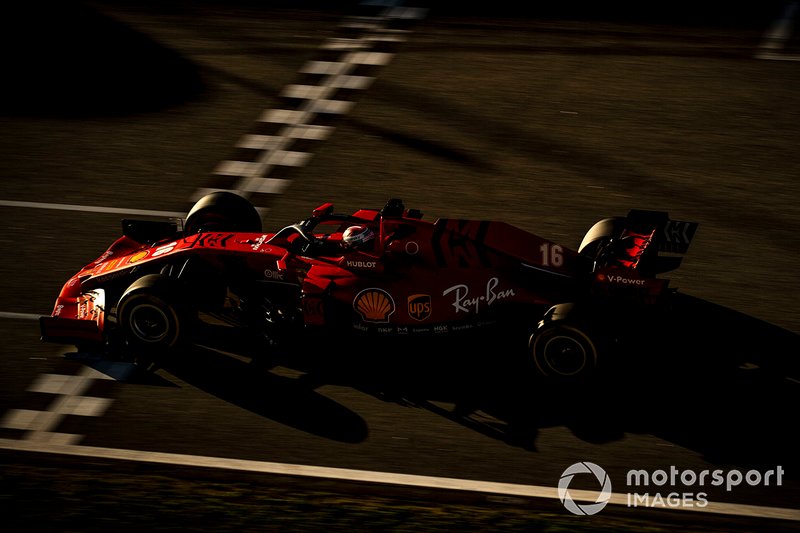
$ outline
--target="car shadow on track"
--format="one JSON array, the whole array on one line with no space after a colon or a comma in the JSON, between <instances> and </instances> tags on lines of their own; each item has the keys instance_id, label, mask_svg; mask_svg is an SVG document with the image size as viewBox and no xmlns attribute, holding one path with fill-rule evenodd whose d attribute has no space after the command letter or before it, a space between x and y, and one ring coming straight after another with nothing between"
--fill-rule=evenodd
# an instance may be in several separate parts
<instances>
[{"instance_id":1,"label":"car shadow on track","mask_svg":"<svg viewBox=\"0 0 800 533\"><path fill-rule=\"evenodd\" d=\"M324 357L295 361L294 367L308 374L308 385L329 383L350 386L381 399L414 408L422 408L505 443L535 451L538 432L545 427L568 427L576 437L595 444L621 439L627 434L648 434L702 454L708 461L753 467L797 464L796 450L800 448L791 409L800 403L800 336L786 330L701 299L683 295L676 300L674 318L639 335L643 342L629 347L593 379L580 383L552 383L537 377L527 361L525 344L490 332L461 339L438 337L424 341L369 343L348 351L361 354L333 362L330 353L324 352Z\"/></svg>"},{"instance_id":2,"label":"car shadow on track","mask_svg":"<svg viewBox=\"0 0 800 533\"><path fill-rule=\"evenodd\" d=\"M256 414L309 433L345 443L359 443L367 438L369 429L362 416L316 391L322 385L344 385L384 401L430 412L512 446L537 451L537 435L542 428L565 427L584 442L604 443L622 439L627 434L647 434L699 453L712 462L752 467L797 464L796 449L800 449L790 409L800 401L800 336L767 323L701 299L683 295L676 300L674 318L639 334L640 342L625 349L592 379L578 383L555 383L536 376L528 360L525 340L489 328L463 337L440 336L399 339L363 339L343 344L326 339L292 350L284 356L279 368L293 372L290 377L260 363L255 353L263 349L226 327L206 334L215 346L199 346L163 366L169 373L195 387Z\"/></svg>"},{"instance_id":3,"label":"car shadow on track","mask_svg":"<svg viewBox=\"0 0 800 533\"><path fill-rule=\"evenodd\" d=\"M664 325L668 334L662 345L653 349L654 359L628 365L629 371L608 382L620 401L627 396L632 409L622 422L639 425L639 430L699 452L712 462L737 464L745 466L798 465L797 451L800 447L800 439L794 429L796 418L791 412L800 401L800 335L727 308L684 294L676 302L675 321Z\"/></svg>"},{"instance_id":4,"label":"car shadow on track","mask_svg":"<svg viewBox=\"0 0 800 533\"><path fill-rule=\"evenodd\" d=\"M225 353L214 347L198 346L188 349L179 357L163 362L161 368L186 383L218 398L258 415L305 432L344 443L360 443L368 437L368 427L363 418L348 408L317 392L299 379L275 374L257 362L249 362L236 342L222 343L227 348L236 349L239 353Z\"/></svg>"}]
</instances>

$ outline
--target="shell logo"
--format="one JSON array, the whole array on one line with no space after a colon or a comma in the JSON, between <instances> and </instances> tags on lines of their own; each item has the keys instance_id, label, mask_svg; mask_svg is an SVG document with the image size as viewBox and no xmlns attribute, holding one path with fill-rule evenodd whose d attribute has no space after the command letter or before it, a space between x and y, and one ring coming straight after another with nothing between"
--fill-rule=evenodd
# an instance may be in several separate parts
<instances>
[{"instance_id":1,"label":"shell logo","mask_svg":"<svg viewBox=\"0 0 800 533\"><path fill-rule=\"evenodd\" d=\"M364 321L369 322L388 323L390 315L394 313L395 309L395 303L391 296L385 290L374 288L371 288L360 291L354 300L353 307L359 314Z\"/></svg>"},{"instance_id":2,"label":"shell logo","mask_svg":"<svg viewBox=\"0 0 800 533\"><path fill-rule=\"evenodd\" d=\"M130 257L128 263L134 263L146 258L149 252L147 251L142 251L137 253Z\"/></svg>"}]
</instances>

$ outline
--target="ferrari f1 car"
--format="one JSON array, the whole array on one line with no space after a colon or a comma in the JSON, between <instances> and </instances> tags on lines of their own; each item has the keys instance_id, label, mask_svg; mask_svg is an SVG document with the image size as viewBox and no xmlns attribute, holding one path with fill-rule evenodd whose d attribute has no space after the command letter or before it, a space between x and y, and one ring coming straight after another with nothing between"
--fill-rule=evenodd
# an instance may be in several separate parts
<instances>
[{"instance_id":1,"label":"ferrari f1 car","mask_svg":"<svg viewBox=\"0 0 800 533\"><path fill-rule=\"evenodd\" d=\"M669 304L668 282L657 275L677 268L697 228L696 223L671 220L665 212L633 210L623 217L602 218L590 228L576 250L499 221L444 219L425 221L420 211L406 208L400 200L392 199L381 209L363 209L350 214L337 214L330 202L320 206L306 219L273 232L262 231L262 219L249 201L231 192L214 192L197 202L182 221L122 220L122 237L65 283L51 314L40 319L42 340L74 345L81 349L117 349L169 356L212 320L258 333L271 346L295 342L315 332L420 337L472 331L489 324L509 324L522 342L532 367L541 374L559 379L582 375L594 369L624 331L633 327L619 316L636 318ZM350 247L345 237L353 226L369 237Z\"/></svg>"}]
</instances>

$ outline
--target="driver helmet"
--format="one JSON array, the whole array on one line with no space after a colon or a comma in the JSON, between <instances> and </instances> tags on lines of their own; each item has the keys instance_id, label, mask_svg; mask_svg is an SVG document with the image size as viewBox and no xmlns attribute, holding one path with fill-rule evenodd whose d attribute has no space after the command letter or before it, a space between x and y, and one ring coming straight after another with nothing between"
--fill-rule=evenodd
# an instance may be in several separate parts
<instances>
[{"instance_id":1,"label":"driver helmet","mask_svg":"<svg viewBox=\"0 0 800 533\"><path fill-rule=\"evenodd\" d=\"M347 227L342 236L343 244L345 248L353 248L351 249L363 248L372 243L374 236L374 232L366 226L360 225Z\"/></svg>"}]
</instances>

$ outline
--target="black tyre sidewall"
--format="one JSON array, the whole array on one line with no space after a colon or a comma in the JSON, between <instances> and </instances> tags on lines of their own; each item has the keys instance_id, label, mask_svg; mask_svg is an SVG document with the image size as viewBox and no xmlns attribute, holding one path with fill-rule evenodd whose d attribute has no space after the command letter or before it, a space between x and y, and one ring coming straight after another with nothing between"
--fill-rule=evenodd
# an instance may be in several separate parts
<instances>
[{"instance_id":1,"label":"black tyre sidewall","mask_svg":"<svg viewBox=\"0 0 800 533\"><path fill-rule=\"evenodd\" d=\"M118 314L119 324L128 343L139 348L150 348L160 351L167 350L176 346L181 336L181 319L177 310L158 296L144 291L139 291L127 296L121 305ZM165 320L166 332L163 338L148 340L139 335L137 330L142 329L134 324L134 320L142 320L141 314L150 310L158 310Z\"/></svg>"},{"instance_id":2,"label":"black tyre sidewall","mask_svg":"<svg viewBox=\"0 0 800 533\"><path fill-rule=\"evenodd\" d=\"M159 274L151 274L138 279L128 288L120 299L117 309L117 328L127 345L136 352L137 357L159 356L176 349L189 338L193 324L193 317L191 301L182 289L179 281ZM159 321L163 320L166 333L162 338L146 339L136 331L133 319L144 319L139 313L149 313Z\"/></svg>"},{"instance_id":3,"label":"black tyre sidewall","mask_svg":"<svg viewBox=\"0 0 800 533\"><path fill-rule=\"evenodd\" d=\"M594 372L598 363L598 350L594 341L582 329L567 323L552 322L543 325L532 335L529 344L530 350L537 373L546 378L569 381L580 380ZM566 339L580 347L583 354L583 361L581 366L574 371L566 373L555 368L551 363L553 359L552 354L547 353L548 348L554 349L552 342Z\"/></svg>"},{"instance_id":4,"label":"black tyre sidewall","mask_svg":"<svg viewBox=\"0 0 800 533\"><path fill-rule=\"evenodd\" d=\"M185 219L184 230L187 235L198 233L206 226L210 225L212 231L262 232L261 218L258 213L248 200L234 193L224 192L216 192L208 195L199 200L192 208Z\"/></svg>"}]
</instances>

